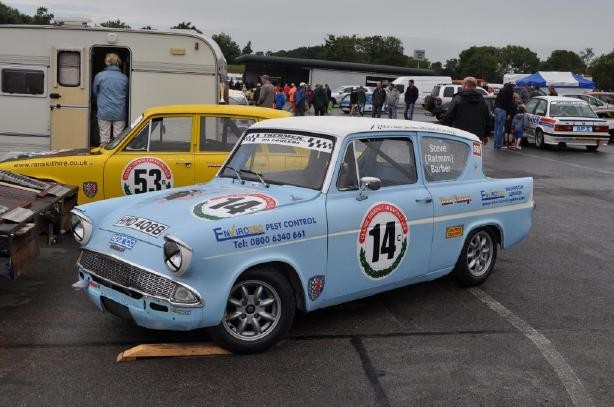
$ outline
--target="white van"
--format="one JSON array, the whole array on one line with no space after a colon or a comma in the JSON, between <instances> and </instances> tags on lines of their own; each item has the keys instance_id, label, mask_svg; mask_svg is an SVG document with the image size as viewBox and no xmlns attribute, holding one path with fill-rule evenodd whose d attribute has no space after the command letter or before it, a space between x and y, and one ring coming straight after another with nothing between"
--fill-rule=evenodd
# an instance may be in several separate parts
<instances>
[{"instance_id":1,"label":"white van","mask_svg":"<svg viewBox=\"0 0 614 407\"><path fill-rule=\"evenodd\" d=\"M414 86L418 87L419 95L416 104L422 104L426 96L431 94L433 89L437 84L446 83L452 83L452 78L448 76L404 76L396 79L392 82L397 88L401 94L400 100L400 104L404 106L404 97L403 95L409 83L410 78L414 80Z\"/></svg>"},{"instance_id":2,"label":"white van","mask_svg":"<svg viewBox=\"0 0 614 407\"><path fill-rule=\"evenodd\" d=\"M165 32L150 30L127 30L84 26L83 22L77 25L41 26L15 25L0 25L0 157L8 152L28 152L88 147L98 145L99 139L95 104L92 98L91 88L95 75L105 68L104 58L108 52L116 52L122 60L122 69L129 79L128 112L129 124L146 109L155 105L198 103L218 103L221 89L220 82L226 76L226 62L220 49L214 41L192 31L180 30Z\"/></svg>"}]
</instances>

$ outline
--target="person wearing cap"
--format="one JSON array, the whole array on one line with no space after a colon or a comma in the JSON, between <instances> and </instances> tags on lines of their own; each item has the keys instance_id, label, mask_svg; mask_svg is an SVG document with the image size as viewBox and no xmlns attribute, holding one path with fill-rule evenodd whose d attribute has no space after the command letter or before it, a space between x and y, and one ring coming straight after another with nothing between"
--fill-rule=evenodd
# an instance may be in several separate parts
<instances>
[{"instance_id":1,"label":"person wearing cap","mask_svg":"<svg viewBox=\"0 0 614 407\"><path fill-rule=\"evenodd\" d=\"M256 102L257 106L272 108L274 107L275 91L274 87L271 83L268 75L262 75L261 79L262 83L260 90L259 96Z\"/></svg>"},{"instance_id":2,"label":"person wearing cap","mask_svg":"<svg viewBox=\"0 0 614 407\"><path fill-rule=\"evenodd\" d=\"M294 96L295 102L295 116L305 116L306 102L307 95L306 88L306 83L301 82Z\"/></svg>"}]
</instances>

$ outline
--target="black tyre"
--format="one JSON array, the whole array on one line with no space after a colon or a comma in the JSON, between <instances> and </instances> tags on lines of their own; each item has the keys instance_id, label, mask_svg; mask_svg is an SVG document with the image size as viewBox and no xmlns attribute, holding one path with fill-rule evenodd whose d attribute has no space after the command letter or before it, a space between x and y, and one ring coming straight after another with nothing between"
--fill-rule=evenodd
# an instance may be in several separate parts
<instances>
[{"instance_id":1,"label":"black tyre","mask_svg":"<svg viewBox=\"0 0 614 407\"><path fill-rule=\"evenodd\" d=\"M541 129L536 129L535 132L535 144L537 148L544 149L545 147L544 138L543 133Z\"/></svg>"},{"instance_id":2,"label":"black tyre","mask_svg":"<svg viewBox=\"0 0 614 407\"><path fill-rule=\"evenodd\" d=\"M290 284L286 278L276 270L271 268L261 268L248 271L237 280L231 289L223 319L220 324L209 329L212 339L221 346L235 353L252 353L264 351L277 343L285 337L291 326L294 318L296 307L294 293Z\"/></svg>"},{"instance_id":3,"label":"black tyre","mask_svg":"<svg viewBox=\"0 0 614 407\"><path fill-rule=\"evenodd\" d=\"M586 146L586 149L591 152L597 152L598 150L598 146Z\"/></svg>"},{"instance_id":4,"label":"black tyre","mask_svg":"<svg viewBox=\"0 0 614 407\"><path fill-rule=\"evenodd\" d=\"M474 286L482 284L490 275L494 267L497 256L497 244L494 232L491 229L483 228L471 232L465 242L452 276L462 285L467 286Z\"/></svg>"}]
</instances>

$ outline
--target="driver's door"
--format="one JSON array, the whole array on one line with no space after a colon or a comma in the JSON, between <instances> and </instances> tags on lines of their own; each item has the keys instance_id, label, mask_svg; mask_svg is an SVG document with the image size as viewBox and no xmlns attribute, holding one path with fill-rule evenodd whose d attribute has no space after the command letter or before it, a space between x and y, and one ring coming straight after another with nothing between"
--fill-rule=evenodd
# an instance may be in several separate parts
<instances>
[{"instance_id":1,"label":"driver's door","mask_svg":"<svg viewBox=\"0 0 614 407\"><path fill-rule=\"evenodd\" d=\"M180 186L190 185L194 183L194 152L195 144L193 140L194 119L192 115L153 116L138 132L134 132L132 139L126 142L124 147L107 160L104 171L104 188L105 198L162 190Z\"/></svg>"},{"instance_id":2,"label":"driver's door","mask_svg":"<svg viewBox=\"0 0 614 407\"><path fill-rule=\"evenodd\" d=\"M329 289L327 299L331 304L371 294L405 284L414 277L427 273L433 233L433 205L431 195L419 179L416 166L414 141L408 134L382 137L363 137L355 139L345 145L341 161L327 196L328 246L327 284ZM379 190L366 190L360 198L359 183L362 177L376 177L382 182Z\"/></svg>"}]
</instances>

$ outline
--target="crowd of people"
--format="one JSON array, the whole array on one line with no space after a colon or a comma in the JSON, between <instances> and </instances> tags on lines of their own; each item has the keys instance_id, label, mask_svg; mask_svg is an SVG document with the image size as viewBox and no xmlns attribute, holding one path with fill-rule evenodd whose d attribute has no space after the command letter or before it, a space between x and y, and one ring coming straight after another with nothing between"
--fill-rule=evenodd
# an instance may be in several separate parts
<instances>
[{"instance_id":1,"label":"crowd of people","mask_svg":"<svg viewBox=\"0 0 614 407\"><path fill-rule=\"evenodd\" d=\"M262 75L258 84L253 88L246 91L246 95L256 106L269 107L280 110L287 110L298 116L304 116L306 112L313 111L314 116L324 116L331 110L331 90L328 84L316 84L315 88L304 82L300 82L297 87L296 83L272 84L268 75Z\"/></svg>"}]
</instances>

